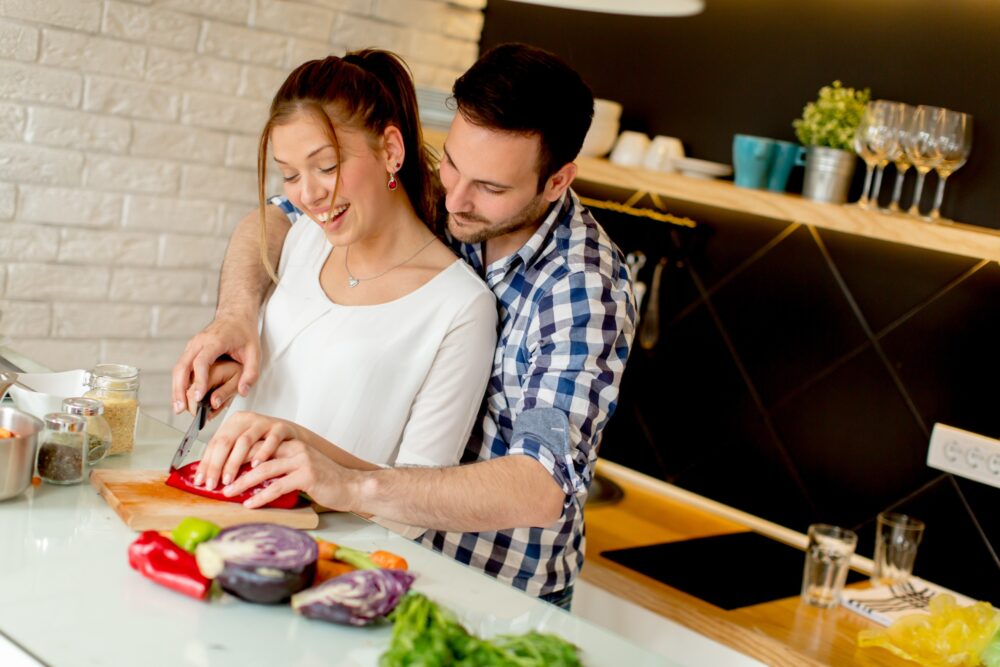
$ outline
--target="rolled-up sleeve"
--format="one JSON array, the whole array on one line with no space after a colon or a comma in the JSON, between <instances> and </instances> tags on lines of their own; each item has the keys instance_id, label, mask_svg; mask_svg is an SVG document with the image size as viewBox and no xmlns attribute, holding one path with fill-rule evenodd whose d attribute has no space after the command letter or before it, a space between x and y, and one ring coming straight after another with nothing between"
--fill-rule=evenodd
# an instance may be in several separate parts
<instances>
[{"instance_id":1,"label":"rolled-up sleeve","mask_svg":"<svg viewBox=\"0 0 1000 667\"><path fill-rule=\"evenodd\" d=\"M595 271L570 272L556 280L538 301L525 342L526 371L521 380L522 397L515 409L509 453L525 455L538 460L553 477L566 495L567 504L578 494L586 491L591 483L601 432L615 409L620 382L634 334L635 308L627 275L610 277Z\"/></svg>"}]
</instances>

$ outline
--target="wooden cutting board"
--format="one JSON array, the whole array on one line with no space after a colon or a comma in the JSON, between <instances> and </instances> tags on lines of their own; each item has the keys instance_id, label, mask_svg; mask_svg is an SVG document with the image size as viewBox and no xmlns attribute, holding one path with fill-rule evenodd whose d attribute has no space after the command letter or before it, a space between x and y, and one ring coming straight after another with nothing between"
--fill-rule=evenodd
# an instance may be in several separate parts
<instances>
[{"instance_id":1,"label":"wooden cutting board","mask_svg":"<svg viewBox=\"0 0 1000 667\"><path fill-rule=\"evenodd\" d=\"M194 516L211 521L223 527L242 523L259 522L272 523L300 529L312 529L318 527L318 514L310 507L298 508L289 510L269 508L250 510L240 504L220 501L191 494L164 484L167 475L164 471L95 469L90 476L91 483L128 526L135 531L155 530L159 531L172 530L184 517Z\"/></svg>"}]
</instances>

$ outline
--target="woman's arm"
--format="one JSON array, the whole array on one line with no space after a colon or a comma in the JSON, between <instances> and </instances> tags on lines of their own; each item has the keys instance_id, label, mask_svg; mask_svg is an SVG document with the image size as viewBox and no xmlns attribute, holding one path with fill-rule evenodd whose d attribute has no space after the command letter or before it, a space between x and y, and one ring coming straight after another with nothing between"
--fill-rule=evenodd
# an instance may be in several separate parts
<instances>
[{"instance_id":1,"label":"woman's arm","mask_svg":"<svg viewBox=\"0 0 1000 667\"><path fill-rule=\"evenodd\" d=\"M208 489L214 489L220 482L224 485L233 482L241 465L249 460L254 466L269 459L282 442L293 439L309 445L312 449L340 465L350 469L370 471L380 469L378 466L353 455L308 429L289 421L252 412L239 412L229 416L208 443L196 475L195 483L201 485L203 480Z\"/></svg>"}]
</instances>

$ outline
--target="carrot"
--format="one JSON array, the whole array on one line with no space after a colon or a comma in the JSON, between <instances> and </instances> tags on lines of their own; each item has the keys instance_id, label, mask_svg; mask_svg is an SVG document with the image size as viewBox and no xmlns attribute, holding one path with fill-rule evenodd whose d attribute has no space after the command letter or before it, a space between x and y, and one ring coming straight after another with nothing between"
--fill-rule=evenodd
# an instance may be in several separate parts
<instances>
[{"instance_id":1,"label":"carrot","mask_svg":"<svg viewBox=\"0 0 1000 667\"><path fill-rule=\"evenodd\" d=\"M369 558L381 569L389 569L408 570L408 564L406 560L400 556L387 551L379 550L369 554Z\"/></svg>"},{"instance_id":2,"label":"carrot","mask_svg":"<svg viewBox=\"0 0 1000 667\"><path fill-rule=\"evenodd\" d=\"M316 539L319 549L319 559L329 561L335 560L335 552L340 547L336 544L316 537Z\"/></svg>"},{"instance_id":3,"label":"carrot","mask_svg":"<svg viewBox=\"0 0 1000 667\"><path fill-rule=\"evenodd\" d=\"M338 561L321 559L317 561L317 570L314 579L314 585L315 585L355 570L356 568L346 563Z\"/></svg>"}]
</instances>

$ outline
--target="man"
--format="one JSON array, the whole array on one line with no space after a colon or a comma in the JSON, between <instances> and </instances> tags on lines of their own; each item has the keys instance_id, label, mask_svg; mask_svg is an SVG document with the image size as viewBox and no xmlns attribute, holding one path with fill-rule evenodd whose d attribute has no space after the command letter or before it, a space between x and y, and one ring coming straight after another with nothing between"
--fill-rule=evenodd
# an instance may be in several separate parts
<instances>
[{"instance_id":1,"label":"man","mask_svg":"<svg viewBox=\"0 0 1000 667\"><path fill-rule=\"evenodd\" d=\"M569 188L577 172L574 163L592 119L593 96L578 74L556 56L530 46L511 44L492 49L454 83L458 111L445 142L439 174L447 194L448 228L456 251L476 269L498 298L499 338L480 423L474 431L459 466L448 468L395 468L371 472L337 468L323 488L338 490L325 504L405 524L431 527L419 541L529 593L568 607L584 553L583 507L592 477L602 430L615 407L620 381L634 333L635 309L628 274L619 251ZM216 320L190 342L174 370L174 401L179 413L189 398L199 399L207 389L208 366L224 352L245 364L238 388L243 395L258 373L259 341L255 322L268 279L261 269L253 214L237 228L224 264ZM270 253L275 258L295 212L286 202L281 210L269 210ZM264 479L263 464L233 483L235 493ZM278 453L290 457L304 455L290 444ZM283 481L279 476L266 491L281 492ZM229 397L217 391L217 406Z\"/></svg>"}]
</instances>

